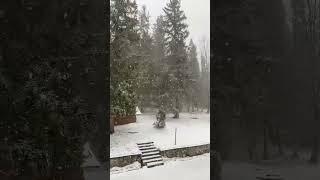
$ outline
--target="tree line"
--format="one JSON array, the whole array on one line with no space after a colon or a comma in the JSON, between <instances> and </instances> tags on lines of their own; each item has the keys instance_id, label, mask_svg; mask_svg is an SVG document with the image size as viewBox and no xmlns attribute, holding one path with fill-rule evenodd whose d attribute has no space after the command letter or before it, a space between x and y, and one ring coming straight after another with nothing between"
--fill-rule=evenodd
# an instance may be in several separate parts
<instances>
[{"instance_id":1,"label":"tree line","mask_svg":"<svg viewBox=\"0 0 320 180\"><path fill-rule=\"evenodd\" d=\"M180 0L172 0L168 2L161 15L157 17L154 25L150 25L150 16L146 6L142 6L140 11L135 1L129 0L112 0L111 3L111 72L111 113L118 115L131 115L135 113L135 107L138 106L143 111L145 107L155 107L163 110L169 113L173 113L177 119L184 105L188 105L191 112L195 107L208 109L209 103L207 94L209 94L209 58L207 41L203 40L203 46L200 54L201 60L201 72L198 57L196 44L191 39L188 45L186 41L189 35L188 26L186 23L186 17L182 9Z\"/></svg>"}]
</instances>

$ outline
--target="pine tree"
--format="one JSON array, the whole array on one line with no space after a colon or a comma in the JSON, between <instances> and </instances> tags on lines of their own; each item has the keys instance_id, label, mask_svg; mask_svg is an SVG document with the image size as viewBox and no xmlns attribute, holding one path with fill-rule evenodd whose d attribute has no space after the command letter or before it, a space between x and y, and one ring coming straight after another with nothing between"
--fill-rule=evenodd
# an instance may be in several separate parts
<instances>
[{"instance_id":1,"label":"pine tree","mask_svg":"<svg viewBox=\"0 0 320 180\"><path fill-rule=\"evenodd\" d=\"M204 55L201 55L200 60L201 58L201 75L200 79L201 89L201 98L202 106L207 108L207 110L209 110L208 108L210 105L210 103L208 99L207 94L209 94L209 76L210 78L209 71L209 66L206 59Z\"/></svg>"},{"instance_id":2,"label":"pine tree","mask_svg":"<svg viewBox=\"0 0 320 180\"><path fill-rule=\"evenodd\" d=\"M150 105L151 100L152 102L151 95L153 90L152 85L154 77L155 79L154 73L153 62L151 58L153 46L152 42L152 38L150 34L150 24L149 20L150 16L148 11L147 10L145 5L143 5L141 10L139 13L139 25L140 43L140 47L139 51L141 60L139 64L140 76L139 86L137 91L139 99L138 98L138 103L141 111L143 112L143 108L146 106Z\"/></svg>"},{"instance_id":3,"label":"pine tree","mask_svg":"<svg viewBox=\"0 0 320 180\"><path fill-rule=\"evenodd\" d=\"M200 69L197 56L197 48L192 39L191 39L189 44L188 59L189 68L188 70L190 79L189 77L188 82L188 103L191 104L192 108L192 111L194 111L194 106L198 107L198 99L200 87Z\"/></svg>"},{"instance_id":4,"label":"pine tree","mask_svg":"<svg viewBox=\"0 0 320 180\"><path fill-rule=\"evenodd\" d=\"M139 31L138 24L139 24L138 17L138 11L136 2L131 0L111 0L111 10L110 15L111 15L110 19L111 41L120 39L121 38L127 38L127 40L131 42L135 42L139 40L138 29Z\"/></svg>"},{"instance_id":5,"label":"pine tree","mask_svg":"<svg viewBox=\"0 0 320 180\"><path fill-rule=\"evenodd\" d=\"M139 27L140 41L140 45L143 51L144 51L147 53L149 53L151 51L151 47L152 39L150 35L150 21L149 23L150 16L148 11L147 10L145 4L144 6L143 4L142 9L139 13Z\"/></svg>"},{"instance_id":6,"label":"pine tree","mask_svg":"<svg viewBox=\"0 0 320 180\"><path fill-rule=\"evenodd\" d=\"M110 69L111 67L111 113L118 115L131 115L135 114L135 109L137 102L136 92L139 80L139 71L138 66L140 57L138 56L140 38L139 31L138 9L135 1L127 0L111 0L111 16L110 20L111 30L111 45L110 43L111 50L110 54L111 58Z\"/></svg>"},{"instance_id":7,"label":"pine tree","mask_svg":"<svg viewBox=\"0 0 320 180\"><path fill-rule=\"evenodd\" d=\"M210 111L210 70L209 57L210 59L209 51L208 42L205 37L203 37L200 42L200 60L201 66L200 81L201 95L200 97L202 108L206 108L208 114Z\"/></svg>"},{"instance_id":8,"label":"pine tree","mask_svg":"<svg viewBox=\"0 0 320 180\"><path fill-rule=\"evenodd\" d=\"M168 83L164 80L165 78L168 74L168 66L165 60L166 56L166 52L165 27L164 17L165 16L161 15L157 17L157 18L153 28L153 50L152 57L153 65L152 67L154 76L153 81L153 90L154 88L153 96L155 97L154 101L156 101L158 106L158 108L165 110L167 108L163 108L169 106L168 100L166 94L168 89L167 84Z\"/></svg>"},{"instance_id":9,"label":"pine tree","mask_svg":"<svg viewBox=\"0 0 320 180\"><path fill-rule=\"evenodd\" d=\"M169 82L169 88L168 90L170 99L174 100L170 104L171 108L174 112L175 118L179 118L179 111L181 111L181 107L182 99L186 94L186 80L189 78L187 72L187 61L186 48L185 41L189 34L186 22L185 24L186 17L184 13L181 9L181 0L170 0L169 2L163 10L165 14L164 19L165 22L166 42L167 53L168 55L167 59L169 67L169 72L166 80Z\"/></svg>"},{"instance_id":10,"label":"pine tree","mask_svg":"<svg viewBox=\"0 0 320 180\"><path fill-rule=\"evenodd\" d=\"M169 56L170 55L181 56L185 56L185 47L186 49L185 41L189 35L188 26L184 21L187 19L184 13L181 9L181 1L179 0L170 0L170 1L163 10L165 14L164 19L166 27L166 43Z\"/></svg>"},{"instance_id":11,"label":"pine tree","mask_svg":"<svg viewBox=\"0 0 320 180\"><path fill-rule=\"evenodd\" d=\"M153 55L156 60L159 61L163 61L164 57L165 59L166 51L166 41L165 36L166 32L165 31L165 26L164 17L165 16L161 15L157 17L156 22L154 26L153 33L154 55Z\"/></svg>"}]
</instances>

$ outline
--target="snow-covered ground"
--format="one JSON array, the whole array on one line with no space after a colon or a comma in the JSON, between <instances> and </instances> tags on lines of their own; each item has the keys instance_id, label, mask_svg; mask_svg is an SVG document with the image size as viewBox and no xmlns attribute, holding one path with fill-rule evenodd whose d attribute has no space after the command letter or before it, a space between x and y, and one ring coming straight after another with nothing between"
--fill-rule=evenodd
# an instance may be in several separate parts
<instances>
[{"instance_id":1,"label":"snow-covered ground","mask_svg":"<svg viewBox=\"0 0 320 180\"><path fill-rule=\"evenodd\" d=\"M179 179L184 180L210 180L210 154L204 154L204 155L187 158L165 159L165 165L152 168L147 168L145 167L141 169L129 171L121 173L113 174L111 172L110 179L113 180L175 180Z\"/></svg>"},{"instance_id":2,"label":"snow-covered ground","mask_svg":"<svg viewBox=\"0 0 320 180\"><path fill-rule=\"evenodd\" d=\"M141 168L141 164L137 161L129 165L122 167L114 167L110 169L110 174L115 174L122 173L134 170L137 170Z\"/></svg>"},{"instance_id":3,"label":"snow-covered ground","mask_svg":"<svg viewBox=\"0 0 320 180\"><path fill-rule=\"evenodd\" d=\"M186 146L206 143L210 143L210 114L204 113L181 113L179 119L173 119L171 114L169 114L166 120L166 127L162 129L154 128L152 124L155 120L155 114L145 114L137 115L137 122L129 124L119 126L115 126L115 133L110 136L110 158L116 157L135 154L140 154L140 152L136 144L136 143L153 141L156 147L159 147L160 149L171 148L177 146ZM175 138L175 128L177 128L177 144L174 146Z\"/></svg>"}]
</instances>

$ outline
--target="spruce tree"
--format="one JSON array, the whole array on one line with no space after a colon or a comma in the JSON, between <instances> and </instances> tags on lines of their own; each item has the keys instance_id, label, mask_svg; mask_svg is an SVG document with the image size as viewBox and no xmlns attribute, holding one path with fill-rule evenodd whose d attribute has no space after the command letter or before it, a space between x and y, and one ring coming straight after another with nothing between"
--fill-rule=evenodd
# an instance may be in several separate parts
<instances>
[{"instance_id":1,"label":"spruce tree","mask_svg":"<svg viewBox=\"0 0 320 180\"><path fill-rule=\"evenodd\" d=\"M189 44L188 59L189 69L188 67L189 77L190 77L188 80L188 100L192 107L192 111L194 111L194 106L198 107L198 96L200 95L199 93L200 87L199 89L200 77L200 69L197 56L197 48L192 39L191 39Z\"/></svg>"},{"instance_id":2,"label":"spruce tree","mask_svg":"<svg viewBox=\"0 0 320 180\"><path fill-rule=\"evenodd\" d=\"M210 111L210 67L209 62L210 54L209 45L207 40L204 36L200 41L200 56L201 68L200 79L201 97L200 95L201 104L202 108L206 108L208 114Z\"/></svg>"},{"instance_id":3,"label":"spruce tree","mask_svg":"<svg viewBox=\"0 0 320 180\"><path fill-rule=\"evenodd\" d=\"M166 109L164 108L169 106L168 99L166 95L167 89L168 91L167 82L164 80L167 78L165 78L168 74L167 68L168 66L165 60L166 56L166 49L165 30L165 26L164 17L165 16L161 15L157 17L157 18L153 28L153 52L152 50L153 72L154 76L153 81L153 90L154 88L153 96L156 97L154 100L159 108L164 110Z\"/></svg>"},{"instance_id":4,"label":"spruce tree","mask_svg":"<svg viewBox=\"0 0 320 180\"><path fill-rule=\"evenodd\" d=\"M203 108L204 106L207 110L208 113L210 109L210 102L208 96L209 95L210 97L209 87L210 89L210 75L209 68L210 68L206 58L201 52L200 58L201 62L200 85L201 89L201 103Z\"/></svg>"},{"instance_id":5,"label":"spruce tree","mask_svg":"<svg viewBox=\"0 0 320 180\"><path fill-rule=\"evenodd\" d=\"M110 55L111 60L110 65L111 71L110 76L111 74L111 113L115 115L134 115L137 102L136 90L137 90L139 79L138 80L139 74L138 66L139 60L139 53L138 55L140 38L139 31L138 11L136 2L129 0L111 0L111 16L110 20L111 32L111 39L110 46L111 50Z\"/></svg>"},{"instance_id":6,"label":"spruce tree","mask_svg":"<svg viewBox=\"0 0 320 180\"><path fill-rule=\"evenodd\" d=\"M157 17L156 22L154 25L153 34L153 47L154 45L153 53L154 53L153 57L158 61L163 61L164 58L166 54L166 41L165 36L166 32L165 31L165 26L164 17L165 16L161 15Z\"/></svg>"},{"instance_id":7,"label":"spruce tree","mask_svg":"<svg viewBox=\"0 0 320 180\"><path fill-rule=\"evenodd\" d=\"M182 98L186 96L186 89L188 76L187 67L187 61L186 46L185 41L189 34L187 24L185 23L186 17L184 13L181 9L181 0L170 0L169 2L163 10L165 14L164 19L165 23L166 41L166 45L168 57L167 57L169 68L169 72L167 78L167 82L169 82L169 88L168 90L169 96L173 101L169 103L174 113L174 118L179 118L179 112L181 109Z\"/></svg>"},{"instance_id":8,"label":"spruce tree","mask_svg":"<svg viewBox=\"0 0 320 180\"><path fill-rule=\"evenodd\" d=\"M153 45L152 42L152 38L150 32L150 21L149 23L150 16L145 5L143 5L142 8L139 13L139 24L140 46L139 53L140 59L139 68L140 74L139 83L138 81L139 86L137 90L138 96L138 103L141 111L143 112L145 106L149 106L151 101L152 101L151 96L153 90L152 86L153 80L155 77L154 73L153 62L151 58Z\"/></svg>"},{"instance_id":9,"label":"spruce tree","mask_svg":"<svg viewBox=\"0 0 320 180\"><path fill-rule=\"evenodd\" d=\"M164 9L163 8L165 14L164 19L166 27L166 40L167 50L169 55L181 56L185 56L185 51L186 46L185 41L189 35L188 26L185 22L186 18L187 19L185 15L183 10L181 10L181 1L179 0L170 0L169 2Z\"/></svg>"},{"instance_id":10,"label":"spruce tree","mask_svg":"<svg viewBox=\"0 0 320 180\"><path fill-rule=\"evenodd\" d=\"M149 54L150 50L151 52L151 47L152 39L150 35L150 16L148 11L147 10L145 5L143 5L141 10L139 13L139 27L140 41L140 45L143 51L144 51Z\"/></svg>"}]
</instances>

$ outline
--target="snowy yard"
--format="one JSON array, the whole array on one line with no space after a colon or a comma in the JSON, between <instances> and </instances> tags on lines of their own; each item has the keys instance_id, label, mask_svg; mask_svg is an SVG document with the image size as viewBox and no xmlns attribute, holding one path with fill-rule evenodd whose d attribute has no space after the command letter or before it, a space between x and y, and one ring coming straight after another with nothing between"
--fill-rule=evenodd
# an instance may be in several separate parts
<instances>
[{"instance_id":1,"label":"snowy yard","mask_svg":"<svg viewBox=\"0 0 320 180\"><path fill-rule=\"evenodd\" d=\"M137 115L137 122L125 125L115 126L115 133L110 136L110 157L116 157L134 154L140 154L140 152L136 144L136 143L143 142L153 141L158 148L162 149L171 148L175 147L174 141L175 128L177 128L177 146L184 146L207 143L210 143L210 114L204 113L198 113L194 114L190 113L181 113L179 119L173 119L171 114L167 115L166 123L166 127L162 129L158 129L154 128L152 124L155 120L155 114L147 114Z\"/></svg>"},{"instance_id":2,"label":"snowy yard","mask_svg":"<svg viewBox=\"0 0 320 180\"><path fill-rule=\"evenodd\" d=\"M210 154L206 154L189 158L167 159L165 165L152 168L147 168L145 167L141 169L115 174L111 174L110 179L113 180L171 180L175 180L179 179L184 180L210 180Z\"/></svg>"}]
</instances>

